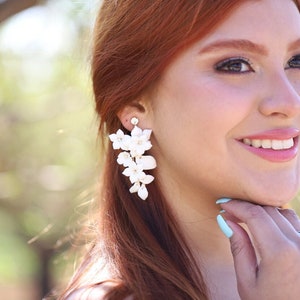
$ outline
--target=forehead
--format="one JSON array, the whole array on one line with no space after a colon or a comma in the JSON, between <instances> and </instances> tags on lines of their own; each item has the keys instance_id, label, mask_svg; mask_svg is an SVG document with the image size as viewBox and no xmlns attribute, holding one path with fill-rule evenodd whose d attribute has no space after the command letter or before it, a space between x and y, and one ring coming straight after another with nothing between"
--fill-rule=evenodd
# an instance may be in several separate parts
<instances>
[{"instance_id":1,"label":"forehead","mask_svg":"<svg viewBox=\"0 0 300 300\"><path fill-rule=\"evenodd\" d=\"M260 36L260 35L273 33L275 38L279 38L282 36L291 36L299 33L300 27L300 16L298 8L293 0L256 0L252 1L245 1L234 10L227 19L226 19L214 30L210 36L220 38L225 35L233 38L237 35L247 35Z\"/></svg>"}]
</instances>

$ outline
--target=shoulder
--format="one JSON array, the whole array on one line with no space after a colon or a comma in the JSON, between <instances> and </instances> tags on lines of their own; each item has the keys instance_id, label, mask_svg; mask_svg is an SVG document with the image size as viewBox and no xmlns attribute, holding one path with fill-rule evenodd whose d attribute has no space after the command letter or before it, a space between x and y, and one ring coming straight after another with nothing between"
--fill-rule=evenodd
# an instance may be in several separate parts
<instances>
[{"instance_id":1,"label":"shoulder","mask_svg":"<svg viewBox=\"0 0 300 300\"><path fill-rule=\"evenodd\" d=\"M115 284L111 282L106 282L98 285L90 286L83 287L72 292L65 300L106 300L106 296L109 291L115 286ZM132 296L128 296L123 300L134 300Z\"/></svg>"}]
</instances>

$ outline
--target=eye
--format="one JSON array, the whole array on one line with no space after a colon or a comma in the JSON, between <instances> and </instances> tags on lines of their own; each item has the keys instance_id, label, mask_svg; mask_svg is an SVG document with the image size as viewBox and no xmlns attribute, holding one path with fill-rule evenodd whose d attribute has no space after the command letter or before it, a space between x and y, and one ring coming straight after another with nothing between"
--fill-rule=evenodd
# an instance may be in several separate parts
<instances>
[{"instance_id":1,"label":"eye","mask_svg":"<svg viewBox=\"0 0 300 300\"><path fill-rule=\"evenodd\" d=\"M300 55L297 55L293 57L288 61L288 64L287 68L300 68Z\"/></svg>"},{"instance_id":2,"label":"eye","mask_svg":"<svg viewBox=\"0 0 300 300\"><path fill-rule=\"evenodd\" d=\"M239 58L241 57L237 58L231 58L224 60L220 62L215 65L215 70L226 73L245 73L252 72L254 71L249 61L245 58Z\"/></svg>"}]
</instances>

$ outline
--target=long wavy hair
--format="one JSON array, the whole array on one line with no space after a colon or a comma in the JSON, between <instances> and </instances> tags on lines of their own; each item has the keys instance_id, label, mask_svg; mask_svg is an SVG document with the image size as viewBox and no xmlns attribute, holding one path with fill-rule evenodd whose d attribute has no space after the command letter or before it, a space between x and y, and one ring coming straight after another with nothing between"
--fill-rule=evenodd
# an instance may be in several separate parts
<instances>
[{"instance_id":1,"label":"long wavy hair","mask_svg":"<svg viewBox=\"0 0 300 300\"><path fill-rule=\"evenodd\" d=\"M98 224L97 233L92 246L84 258L82 263L67 289L60 299L66 299L68 294L84 285L92 287L101 284L106 280L112 280L114 284L107 294L106 299L113 300L122 300L130 295L139 300L175 299L207 299L209 295L200 269L196 264L191 252L159 188L159 184L155 181L149 185L149 197L145 202L129 192L130 184L116 162L117 153L108 145L105 149L105 163L102 174L102 185L99 197L99 211L96 216ZM240 0L104 0L95 25L94 42L92 61L92 78L97 112L100 118L99 135L107 140L107 135L121 128L126 132L116 114L139 97L147 90L155 86L165 69L184 49L211 32L225 20L244 1ZM109 277L103 276L104 270L108 270Z\"/></svg>"}]
</instances>

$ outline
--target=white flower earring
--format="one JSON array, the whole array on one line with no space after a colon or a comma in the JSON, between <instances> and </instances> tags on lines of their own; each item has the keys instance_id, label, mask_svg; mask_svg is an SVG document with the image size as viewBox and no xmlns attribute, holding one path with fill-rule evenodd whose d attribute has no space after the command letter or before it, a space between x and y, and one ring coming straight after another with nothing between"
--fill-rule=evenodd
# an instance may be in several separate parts
<instances>
[{"instance_id":1,"label":"white flower earring","mask_svg":"<svg viewBox=\"0 0 300 300\"><path fill-rule=\"evenodd\" d=\"M143 130L137 126L139 121L135 116L131 120L131 124L134 125L131 135L126 135L120 128L116 133L109 135L109 139L110 139L112 143L113 149L118 150L120 149L125 151L119 153L117 160L118 164L124 166L125 168L122 174L128 177L133 186L129 189L130 193L137 193L142 200L146 200L148 196L148 191L146 187L147 184L151 183L155 178L151 175L144 174L144 170L150 170L156 168L156 162L153 156L149 155L142 155L153 146L150 141L150 137L152 130L148 129Z\"/></svg>"}]
</instances>

